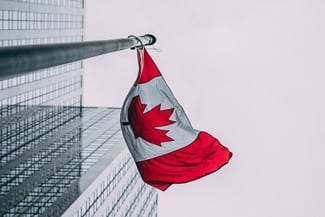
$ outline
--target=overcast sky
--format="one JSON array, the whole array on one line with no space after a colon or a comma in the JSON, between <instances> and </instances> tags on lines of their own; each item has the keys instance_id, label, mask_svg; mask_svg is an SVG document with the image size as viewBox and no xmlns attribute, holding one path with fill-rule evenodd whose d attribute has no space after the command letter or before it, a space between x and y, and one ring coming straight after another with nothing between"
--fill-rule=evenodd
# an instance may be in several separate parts
<instances>
[{"instance_id":1,"label":"overcast sky","mask_svg":"<svg viewBox=\"0 0 325 217\"><path fill-rule=\"evenodd\" d=\"M216 137L234 153L230 163L216 173L191 183L173 186L165 192L159 195L159 217L179 216L194 217L240 217L325 217L325 161L323 156L325 152L325 41L325 1L319 0L245 0L221 0L213 1L173 0L155 1L144 0L126 1L100 0L87 0L86 5L86 40L124 38L130 35L154 34L158 40L155 46L164 52L149 51L178 100L183 106L194 127L209 132ZM127 50L85 60L84 105L121 107L127 93L136 78L138 69L135 51Z\"/></svg>"}]
</instances>

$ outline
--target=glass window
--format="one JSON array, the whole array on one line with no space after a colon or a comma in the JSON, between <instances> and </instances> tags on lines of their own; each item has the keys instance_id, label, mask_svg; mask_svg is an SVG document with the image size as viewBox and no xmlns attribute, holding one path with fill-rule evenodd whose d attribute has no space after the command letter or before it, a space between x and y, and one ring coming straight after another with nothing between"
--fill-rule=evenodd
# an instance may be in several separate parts
<instances>
[{"instance_id":1,"label":"glass window","mask_svg":"<svg viewBox=\"0 0 325 217\"><path fill-rule=\"evenodd\" d=\"M4 10L3 13L3 18L4 20L8 20L9 18L8 11Z\"/></svg>"}]
</instances>

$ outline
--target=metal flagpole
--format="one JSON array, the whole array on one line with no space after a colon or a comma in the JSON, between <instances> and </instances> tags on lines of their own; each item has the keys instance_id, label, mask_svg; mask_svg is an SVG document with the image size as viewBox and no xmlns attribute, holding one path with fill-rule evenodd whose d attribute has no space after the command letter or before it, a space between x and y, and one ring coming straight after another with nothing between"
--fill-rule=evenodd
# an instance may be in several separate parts
<instances>
[{"instance_id":1,"label":"metal flagpole","mask_svg":"<svg viewBox=\"0 0 325 217\"><path fill-rule=\"evenodd\" d=\"M33 45L22 46L4 47L0 48L0 80L1 80L15 76L25 74L28 72L63 64L88 58L103 54L140 46L151 45L156 42L156 37L150 34L147 34L139 37L132 36L128 38L109 40L81 42L53 44Z\"/></svg>"}]
</instances>

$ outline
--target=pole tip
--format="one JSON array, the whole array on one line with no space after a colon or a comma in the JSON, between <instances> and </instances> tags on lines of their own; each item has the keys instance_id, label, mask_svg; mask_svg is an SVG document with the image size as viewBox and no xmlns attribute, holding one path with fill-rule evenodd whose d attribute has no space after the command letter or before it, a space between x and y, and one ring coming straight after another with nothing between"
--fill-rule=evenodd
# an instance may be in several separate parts
<instances>
[{"instance_id":1,"label":"pole tip","mask_svg":"<svg viewBox=\"0 0 325 217\"><path fill-rule=\"evenodd\" d=\"M151 34L147 34L143 36L146 37L150 38L150 42L146 45L153 45L157 40L155 36Z\"/></svg>"}]
</instances>

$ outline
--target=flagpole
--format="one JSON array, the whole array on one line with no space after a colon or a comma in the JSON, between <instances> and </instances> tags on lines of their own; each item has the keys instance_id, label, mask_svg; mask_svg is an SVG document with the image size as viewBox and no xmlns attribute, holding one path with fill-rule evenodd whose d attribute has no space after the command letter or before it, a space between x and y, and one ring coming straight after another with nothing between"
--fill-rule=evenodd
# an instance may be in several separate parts
<instances>
[{"instance_id":1,"label":"flagpole","mask_svg":"<svg viewBox=\"0 0 325 217\"><path fill-rule=\"evenodd\" d=\"M29 72L46 68L72 62L96 56L108 53L135 47L140 46L153 45L156 41L155 35L147 34L139 37L134 36L127 38L108 40L65 43L54 44L32 45L5 47L0 47L0 80L6 79L15 76L25 74Z\"/></svg>"}]
</instances>

